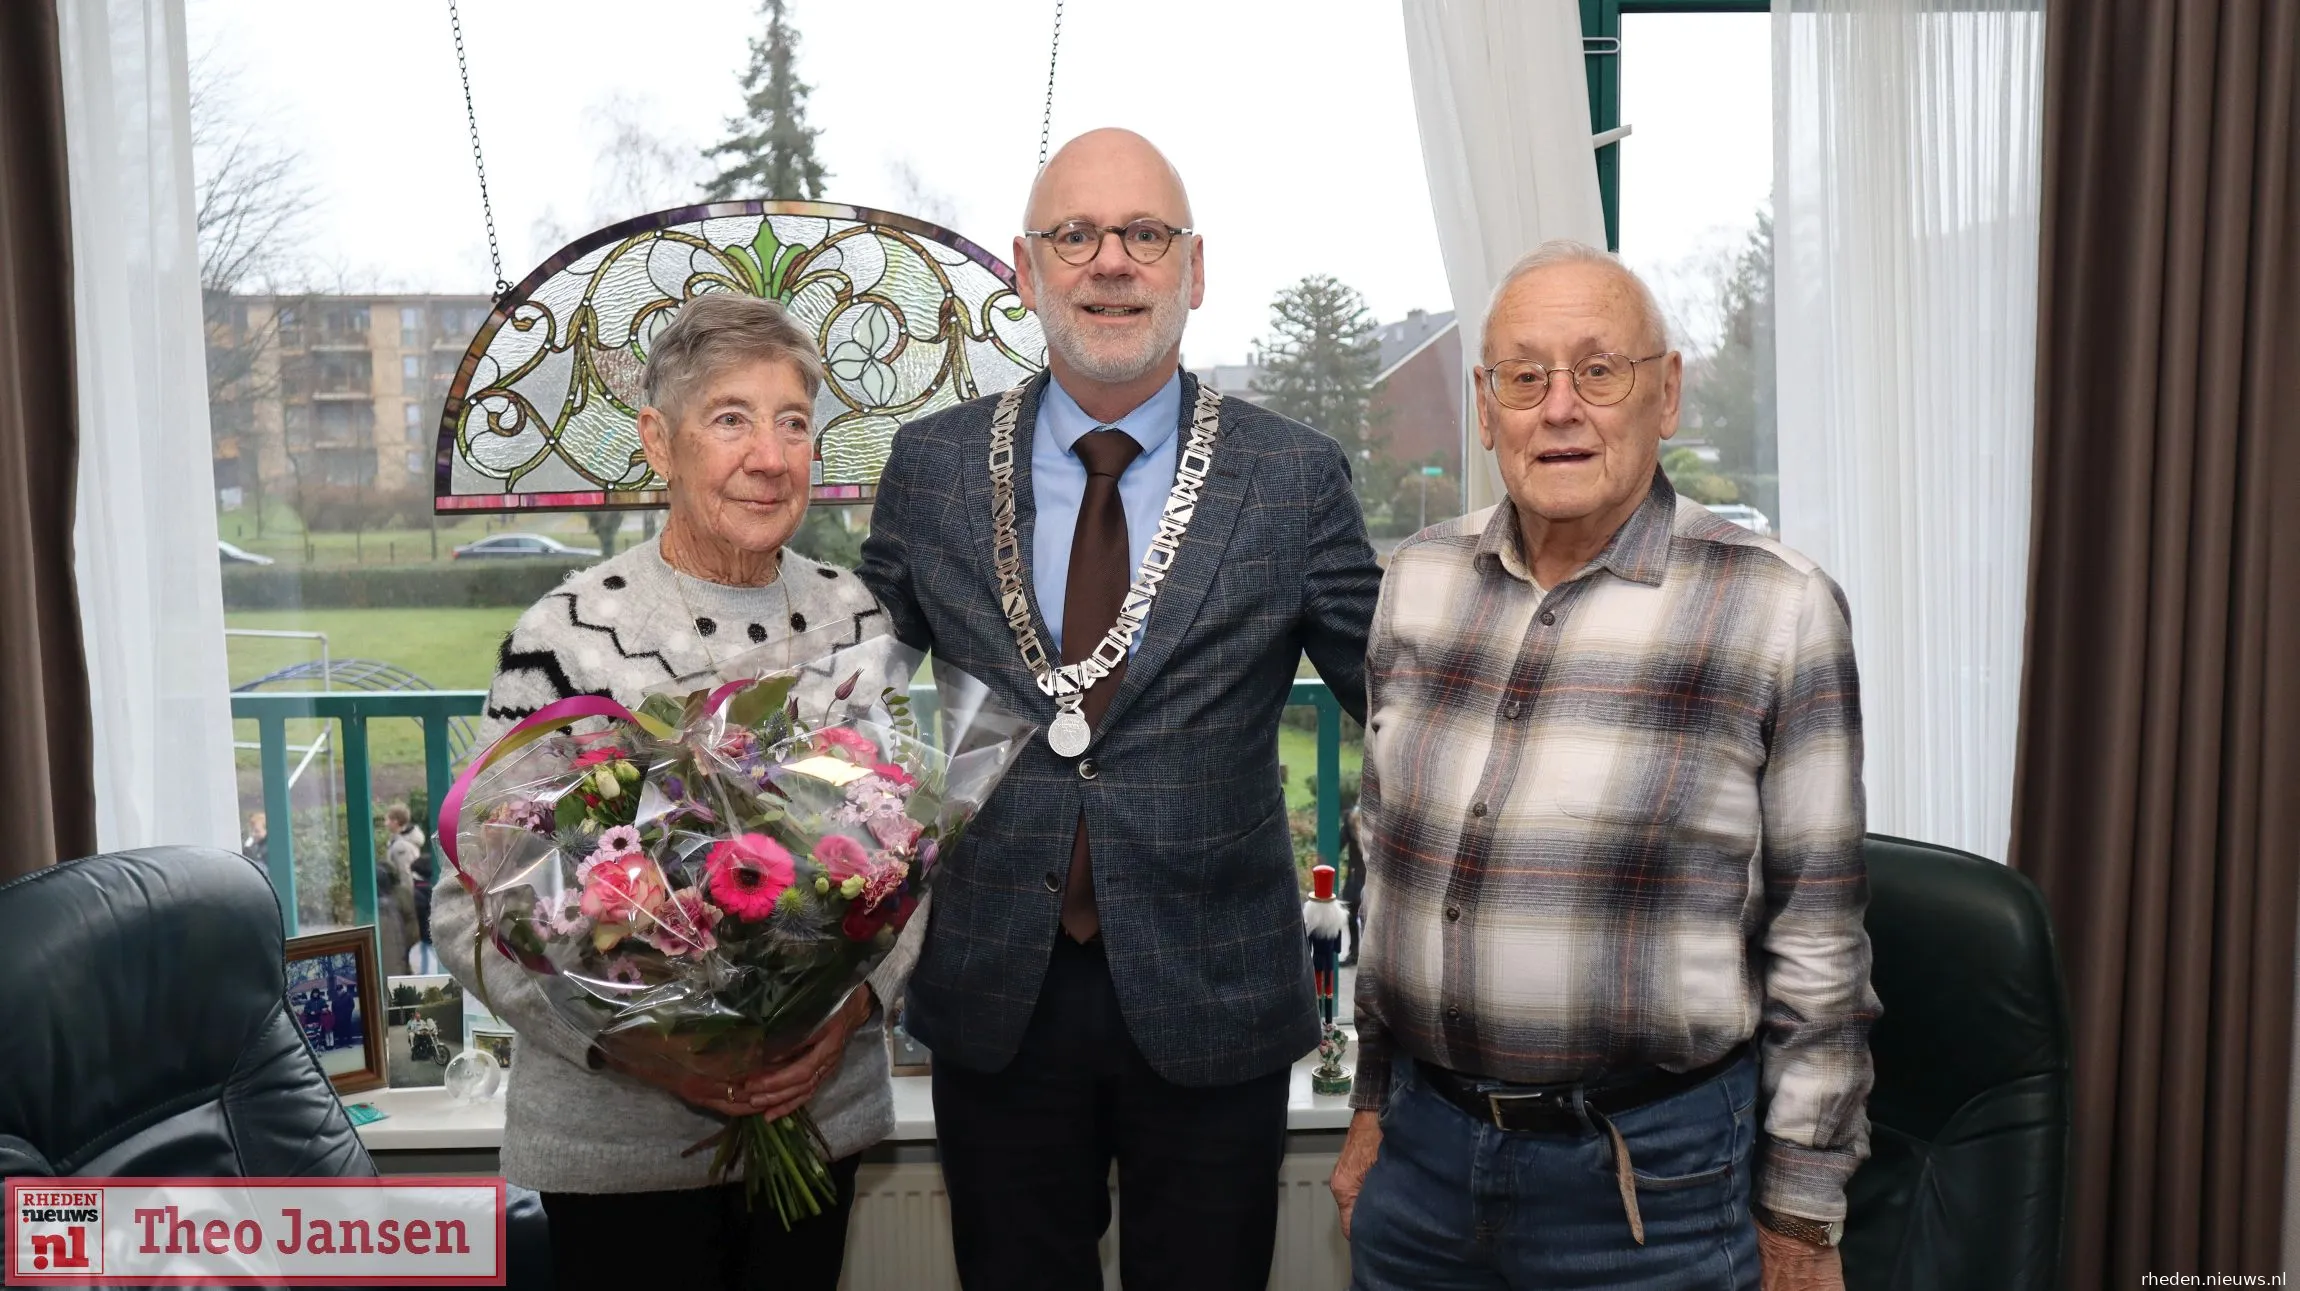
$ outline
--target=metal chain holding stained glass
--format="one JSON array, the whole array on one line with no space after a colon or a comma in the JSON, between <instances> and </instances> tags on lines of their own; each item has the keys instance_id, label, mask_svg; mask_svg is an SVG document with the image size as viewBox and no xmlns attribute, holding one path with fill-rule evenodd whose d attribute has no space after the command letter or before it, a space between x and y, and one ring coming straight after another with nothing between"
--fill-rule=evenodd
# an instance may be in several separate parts
<instances>
[{"instance_id":1,"label":"metal chain holding stained glass","mask_svg":"<svg viewBox=\"0 0 2300 1291\"><path fill-rule=\"evenodd\" d=\"M1042 115L1041 146L1038 162L1042 168L1045 164L1048 156L1056 71L1058 63L1059 45L1064 0L1056 0L1054 21L1050 49L1048 83Z\"/></svg>"},{"instance_id":2,"label":"metal chain holding stained glass","mask_svg":"<svg viewBox=\"0 0 2300 1291\"><path fill-rule=\"evenodd\" d=\"M439 511L588 510L665 506L663 483L647 466L637 431L642 375L653 338L687 300L712 292L735 292L777 299L817 342L829 376L817 397L813 495L818 501L853 502L870 499L897 427L906 420L1019 385L1045 365L1045 343L1037 318L1021 305L1010 267L955 233L909 217L828 203L753 200L686 207L625 221L582 238L552 256L502 299L467 351L449 390L439 431L435 504Z\"/></svg>"},{"instance_id":3,"label":"metal chain holding stained glass","mask_svg":"<svg viewBox=\"0 0 2300 1291\"><path fill-rule=\"evenodd\" d=\"M467 114L467 122L481 198L490 258L495 278L495 295L499 301L510 291L511 285L505 277L492 210L469 76L464 39L456 0L448 0L455 49Z\"/></svg>"}]
</instances>

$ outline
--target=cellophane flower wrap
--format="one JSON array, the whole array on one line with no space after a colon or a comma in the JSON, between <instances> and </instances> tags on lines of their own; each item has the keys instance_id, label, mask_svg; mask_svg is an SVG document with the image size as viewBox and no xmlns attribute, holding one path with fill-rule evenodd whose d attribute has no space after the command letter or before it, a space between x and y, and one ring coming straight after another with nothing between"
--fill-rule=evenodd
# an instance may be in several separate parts
<instances>
[{"instance_id":1,"label":"cellophane flower wrap","mask_svg":"<svg viewBox=\"0 0 2300 1291\"><path fill-rule=\"evenodd\" d=\"M981 682L938 663L915 705L909 684L922 656L886 636L843 648L821 630L735 656L713 672L657 688L633 711L590 696L561 702L522 722L473 763L453 810L454 861L479 906L480 936L534 977L555 1010L625 1069L732 1086L803 1047L889 954L946 856L1036 728L991 706ZM742 1180L750 1197L768 1197L786 1224L819 1211L836 1194L821 1135L805 1109L769 1123L757 1115L732 1119L714 1146L713 1178Z\"/></svg>"}]
</instances>

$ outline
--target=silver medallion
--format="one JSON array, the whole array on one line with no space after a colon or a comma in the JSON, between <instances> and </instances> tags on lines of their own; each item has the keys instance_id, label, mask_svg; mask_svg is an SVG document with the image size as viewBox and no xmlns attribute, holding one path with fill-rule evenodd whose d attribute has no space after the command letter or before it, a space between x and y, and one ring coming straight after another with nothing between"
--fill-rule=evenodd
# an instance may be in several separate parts
<instances>
[{"instance_id":1,"label":"silver medallion","mask_svg":"<svg viewBox=\"0 0 2300 1291\"><path fill-rule=\"evenodd\" d=\"M1085 752L1091 741L1091 730L1081 712L1066 710L1057 715L1048 728L1048 744L1056 754L1063 757L1075 757Z\"/></svg>"}]
</instances>

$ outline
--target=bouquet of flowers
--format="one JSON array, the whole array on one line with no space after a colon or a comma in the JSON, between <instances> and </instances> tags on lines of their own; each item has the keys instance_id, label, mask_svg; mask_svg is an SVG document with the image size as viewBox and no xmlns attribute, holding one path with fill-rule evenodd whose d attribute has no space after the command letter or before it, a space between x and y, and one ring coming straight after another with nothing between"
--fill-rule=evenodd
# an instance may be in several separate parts
<instances>
[{"instance_id":1,"label":"bouquet of flowers","mask_svg":"<svg viewBox=\"0 0 2300 1291\"><path fill-rule=\"evenodd\" d=\"M656 689L633 711L602 697L564 699L520 723L471 765L442 808L442 840L479 908L481 964L488 941L533 976L554 1008L625 1068L734 1083L804 1046L887 955L927 889L938 857L947 854L1036 728L991 706L981 682L937 664L932 712L914 714L907 684L921 657L887 637L823 652L819 633L737 656L715 672ZM804 1110L769 1122L757 1115L734 1118L716 1141L713 1178L743 1180L750 1197L768 1196L785 1223L819 1212L834 1190L820 1133Z\"/></svg>"}]
</instances>

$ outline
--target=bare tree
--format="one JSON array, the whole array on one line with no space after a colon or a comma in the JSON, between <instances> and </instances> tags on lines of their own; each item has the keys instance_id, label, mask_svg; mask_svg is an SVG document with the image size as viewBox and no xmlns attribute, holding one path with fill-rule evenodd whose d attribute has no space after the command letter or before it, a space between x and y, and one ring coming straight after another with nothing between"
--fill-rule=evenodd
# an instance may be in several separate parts
<instances>
[{"instance_id":1,"label":"bare tree","mask_svg":"<svg viewBox=\"0 0 2300 1291\"><path fill-rule=\"evenodd\" d=\"M316 204L315 193L305 180L302 154L276 143L256 126L238 93L237 74L208 51L192 63L190 79L190 128L195 170L196 237L200 263L209 401L218 433L236 436L242 488L253 505L259 536L263 530L266 488L255 424L255 408L280 396L279 365L263 361L276 348L284 296L295 296L293 285L306 270L302 250L304 221ZM274 296L269 311L241 310L247 293Z\"/></svg>"},{"instance_id":2,"label":"bare tree","mask_svg":"<svg viewBox=\"0 0 2300 1291\"><path fill-rule=\"evenodd\" d=\"M956 207L947 194L926 182L911 159L906 157L886 163L887 174L894 186L898 201L897 211L955 230L959 221Z\"/></svg>"},{"instance_id":3,"label":"bare tree","mask_svg":"<svg viewBox=\"0 0 2300 1291\"><path fill-rule=\"evenodd\" d=\"M595 227L654 211L692 204L702 200L704 178L696 144L662 133L652 123L664 117L648 100L618 92L592 105L585 113L587 129L599 143L590 194Z\"/></svg>"}]
</instances>

